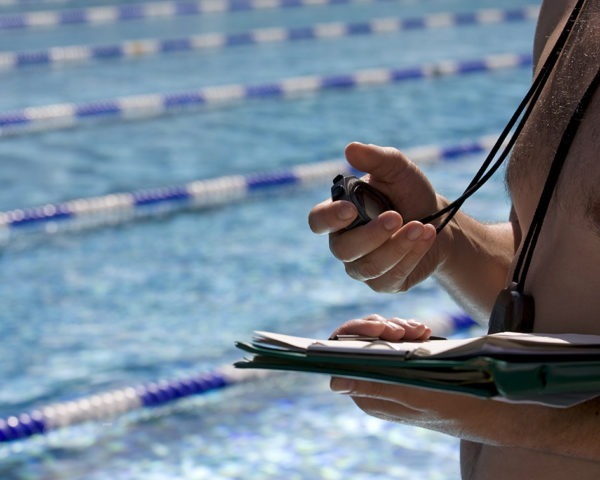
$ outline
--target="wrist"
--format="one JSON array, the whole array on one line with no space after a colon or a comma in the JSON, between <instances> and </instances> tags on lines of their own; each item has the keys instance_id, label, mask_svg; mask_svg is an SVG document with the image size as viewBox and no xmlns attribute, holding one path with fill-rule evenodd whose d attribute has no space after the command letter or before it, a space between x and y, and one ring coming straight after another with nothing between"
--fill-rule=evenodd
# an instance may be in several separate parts
<instances>
[{"instance_id":1,"label":"wrist","mask_svg":"<svg viewBox=\"0 0 600 480\"><path fill-rule=\"evenodd\" d=\"M458 212L457 213L437 234L436 241L437 258L436 267L434 272L436 275L443 272L448 266L457 234L459 229L456 217L462 213ZM450 205L450 201L437 193L436 203L437 201L437 211L441 211ZM430 222L438 229L444 223L448 213Z\"/></svg>"}]
</instances>

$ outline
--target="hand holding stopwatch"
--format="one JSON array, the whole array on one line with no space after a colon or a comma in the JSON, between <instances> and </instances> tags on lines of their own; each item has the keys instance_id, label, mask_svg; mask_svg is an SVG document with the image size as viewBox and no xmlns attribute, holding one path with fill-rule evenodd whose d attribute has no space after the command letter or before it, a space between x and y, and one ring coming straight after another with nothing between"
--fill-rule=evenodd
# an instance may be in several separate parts
<instances>
[{"instance_id":1,"label":"hand holding stopwatch","mask_svg":"<svg viewBox=\"0 0 600 480\"><path fill-rule=\"evenodd\" d=\"M332 201L343 200L353 203L357 209L358 213L357 218L344 230L349 230L365 224L375 218L382 213L389 210L395 210L392 202L382 193L367 183L354 176L349 176L339 175L334 178L331 190Z\"/></svg>"},{"instance_id":2,"label":"hand holding stopwatch","mask_svg":"<svg viewBox=\"0 0 600 480\"><path fill-rule=\"evenodd\" d=\"M442 209L420 220L423 224L439 220L435 228L438 233L449 223L465 201L477 191L499 168L507 157L523 128L562 52L566 42L586 0L578 0L575 5L559 37L556 41L528 91L485 159L481 167L461 196ZM345 199L355 204L358 210L358 217L346 230L362 225L366 223L384 211L394 209L390 201L382 194L368 184L353 177L345 177L340 175L334 179L334 185L332 189L332 196L334 200Z\"/></svg>"}]
</instances>

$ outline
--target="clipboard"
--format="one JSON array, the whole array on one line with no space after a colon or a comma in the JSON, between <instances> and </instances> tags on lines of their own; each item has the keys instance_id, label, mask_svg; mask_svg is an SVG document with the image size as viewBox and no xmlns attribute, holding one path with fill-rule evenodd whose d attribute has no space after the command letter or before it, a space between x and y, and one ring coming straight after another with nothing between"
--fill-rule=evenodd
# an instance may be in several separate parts
<instances>
[{"instance_id":1,"label":"clipboard","mask_svg":"<svg viewBox=\"0 0 600 480\"><path fill-rule=\"evenodd\" d=\"M600 335L545 335L510 333L455 340L434 340L427 342L403 342L318 340L284 335L270 332L256 332L252 342L236 342L236 346L252 356L233 364L238 368L253 368L323 374L458 393L505 401L535 403L555 407L568 407L600 395Z\"/></svg>"}]
</instances>

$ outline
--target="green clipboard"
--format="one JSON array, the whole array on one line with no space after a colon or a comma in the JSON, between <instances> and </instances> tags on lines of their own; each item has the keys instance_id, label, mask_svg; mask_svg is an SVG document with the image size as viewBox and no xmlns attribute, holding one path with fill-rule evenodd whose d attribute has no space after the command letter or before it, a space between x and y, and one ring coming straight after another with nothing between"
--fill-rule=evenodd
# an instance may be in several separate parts
<instances>
[{"instance_id":1,"label":"green clipboard","mask_svg":"<svg viewBox=\"0 0 600 480\"><path fill-rule=\"evenodd\" d=\"M511 359L506 357L498 358L483 355L457 359L447 359L407 358L401 355L330 354L326 352L309 352L278 347L274 348L258 343L236 342L237 347L254 356L234 363L237 368L252 368L315 373L410 386L435 390L467 394L483 398L492 398L518 402L530 402L557 407L567 407L600 395L600 356L595 355L579 357L575 360L571 357L545 359L538 354L530 357L519 355Z\"/></svg>"}]
</instances>

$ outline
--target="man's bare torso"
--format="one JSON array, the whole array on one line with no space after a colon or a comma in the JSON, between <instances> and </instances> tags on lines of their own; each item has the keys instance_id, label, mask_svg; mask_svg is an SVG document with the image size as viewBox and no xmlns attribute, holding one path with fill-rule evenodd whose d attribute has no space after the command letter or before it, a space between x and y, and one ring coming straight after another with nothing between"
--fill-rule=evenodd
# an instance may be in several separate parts
<instances>
[{"instance_id":1,"label":"man's bare torso","mask_svg":"<svg viewBox=\"0 0 600 480\"><path fill-rule=\"evenodd\" d=\"M578 131L564 166L537 245L524 289L533 295L536 301L536 323L534 329L538 332L565 332L600 333L600 329L595 319L600 317L600 302L598 298L600 283L600 191L600 165L597 160L600 153L600 92L597 92ZM543 92L515 149L507 175L513 203L523 235L527 230L563 132L578 102L600 66L600 1L588 0L552 76ZM564 14L541 56L543 62L569 14L574 2L560 0Z\"/></svg>"},{"instance_id":2,"label":"man's bare torso","mask_svg":"<svg viewBox=\"0 0 600 480\"><path fill-rule=\"evenodd\" d=\"M570 150L539 238L525 285L525 291L534 297L536 310L534 332L575 332L600 334L600 92L596 92ZM523 237L527 231L563 131L577 103L600 66L600 0L588 0L564 52L515 148L507 174L508 182L518 223ZM477 479L600 479L600 464L580 461L560 456L551 456L528 450L490 446L463 441L462 448L463 477ZM545 0L542 7L536 41L542 64L575 4L575 0ZM524 431L535 426L523 425Z\"/></svg>"}]
</instances>

